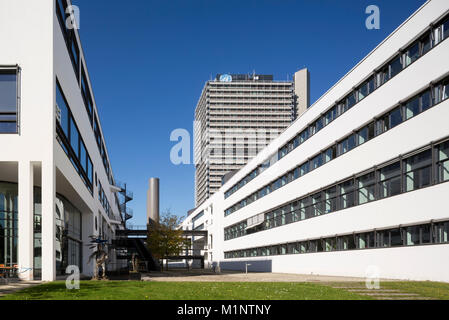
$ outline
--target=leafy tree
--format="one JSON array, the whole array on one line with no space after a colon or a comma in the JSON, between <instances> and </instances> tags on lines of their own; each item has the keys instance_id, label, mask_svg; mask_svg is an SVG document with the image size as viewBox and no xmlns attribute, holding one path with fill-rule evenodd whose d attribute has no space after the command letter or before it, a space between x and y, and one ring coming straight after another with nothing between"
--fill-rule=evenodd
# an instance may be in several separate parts
<instances>
[{"instance_id":1,"label":"leafy tree","mask_svg":"<svg viewBox=\"0 0 449 320\"><path fill-rule=\"evenodd\" d=\"M168 257L182 255L183 251L189 246L189 240L183 236L183 231L178 228L183 219L175 215L171 214L170 210L166 210L163 214L158 223L156 222L148 226L148 231L147 244L154 257L160 260L162 265L162 260ZM167 260L166 268L168 269L168 262Z\"/></svg>"}]
</instances>

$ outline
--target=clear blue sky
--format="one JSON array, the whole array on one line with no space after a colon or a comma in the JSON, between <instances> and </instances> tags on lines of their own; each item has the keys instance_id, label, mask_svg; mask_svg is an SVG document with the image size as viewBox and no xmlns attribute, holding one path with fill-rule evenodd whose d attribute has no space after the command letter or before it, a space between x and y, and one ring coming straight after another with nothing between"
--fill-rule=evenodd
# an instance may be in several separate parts
<instances>
[{"instance_id":1,"label":"clear blue sky","mask_svg":"<svg viewBox=\"0 0 449 320\"><path fill-rule=\"evenodd\" d=\"M191 132L194 110L204 83L217 73L248 73L273 74L276 80L285 80L301 67L308 67L311 73L311 102L315 101L409 16L425 2L424 0L296 0L164 0L156 1L146 0L112 1L92 0L72 0L81 10L80 32L96 100L115 178L128 183L129 188L134 191L134 200L129 204L134 210L133 224L144 224L146 215L146 193L149 178L155 176L161 178L161 211L170 208L171 212L181 216L194 206L194 165L175 166L170 161L170 150L174 143L170 141L170 133L177 128L185 128ZM365 26L365 8L373 3L381 9L381 29L368 31Z\"/></svg>"}]
</instances>

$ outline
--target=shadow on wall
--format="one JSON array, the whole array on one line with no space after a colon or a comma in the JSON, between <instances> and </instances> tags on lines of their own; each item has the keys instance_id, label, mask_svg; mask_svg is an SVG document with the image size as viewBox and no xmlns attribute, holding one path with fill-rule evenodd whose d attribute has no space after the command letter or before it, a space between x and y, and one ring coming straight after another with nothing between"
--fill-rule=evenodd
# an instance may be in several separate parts
<instances>
[{"instance_id":1,"label":"shadow on wall","mask_svg":"<svg viewBox=\"0 0 449 320\"><path fill-rule=\"evenodd\" d=\"M246 268L246 264L248 264L248 272L272 272L272 260L248 260L244 261L232 261L220 262L220 266L221 270L240 271L241 271L245 272Z\"/></svg>"}]
</instances>

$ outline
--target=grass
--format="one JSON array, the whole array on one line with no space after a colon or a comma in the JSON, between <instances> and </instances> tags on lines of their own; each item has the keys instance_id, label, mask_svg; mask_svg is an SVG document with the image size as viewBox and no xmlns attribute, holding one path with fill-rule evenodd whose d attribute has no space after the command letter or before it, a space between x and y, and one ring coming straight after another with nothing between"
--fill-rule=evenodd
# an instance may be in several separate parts
<instances>
[{"instance_id":1,"label":"grass","mask_svg":"<svg viewBox=\"0 0 449 320\"><path fill-rule=\"evenodd\" d=\"M422 282L415 282L411 281L409 282L385 282L381 283L381 288L388 289L395 289L400 290L405 293L414 293L418 294L423 297L426 297L443 300L449 300L449 283L432 282L428 281Z\"/></svg>"},{"instance_id":2,"label":"grass","mask_svg":"<svg viewBox=\"0 0 449 320\"><path fill-rule=\"evenodd\" d=\"M59 281L32 287L4 296L0 300L363 300L370 298L345 291L318 284L306 283L285 283L239 282L153 282L131 281L81 281L79 290L66 290L65 282Z\"/></svg>"},{"instance_id":3,"label":"grass","mask_svg":"<svg viewBox=\"0 0 449 320\"><path fill-rule=\"evenodd\" d=\"M441 300L449 300L449 283L436 282L426 281L384 281L380 283L380 289L391 289L398 290L402 293L409 293L418 294L419 297L436 299ZM360 288L365 288L365 283L360 282L346 283L339 282L335 283L328 283L328 285L333 286L349 287ZM375 290L372 291L375 293Z\"/></svg>"}]
</instances>

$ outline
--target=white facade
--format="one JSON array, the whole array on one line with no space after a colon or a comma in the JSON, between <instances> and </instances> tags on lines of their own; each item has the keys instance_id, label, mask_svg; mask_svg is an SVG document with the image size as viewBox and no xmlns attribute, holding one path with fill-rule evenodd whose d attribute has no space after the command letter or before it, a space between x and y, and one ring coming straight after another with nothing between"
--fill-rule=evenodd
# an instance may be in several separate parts
<instances>
[{"instance_id":1,"label":"white facade","mask_svg":"<svg viewBox=\"0 0 449 320\"><path fill-rule=\"evenodd\" d=\"M425 4L337 83L264 150L237 173L210 198L192 212L183 223L183 228L192 229L191 220L207 208L213 208L213 214L200 217L211 222L206 228L213 239L208 255L224 269L245 269L245 263L251 263L250 270L292 273L366 277L373 266L382 278L443 281L449 282L449 244L448 240L449 212L445 199L449 191L449 149L445 149L449 135L449 58L449 1L433 0ZM325 125L318 124L334 106L341 109L340 115ZM379 83L368 93L364 92L364 83L373 77ZM365 184L364 180L372 171L375 185ZM335 201L327 197L335 187L337 193ZM256 199L251 196L266 186L271 186L269 191L260 191ZM413 111L415 95L420 100L417 111ZM389 81L379 77L384 70L388 71ZM308 173L301 173L301 164L309 165ZM307 130L309 137L301 141L299 135ZM369 138L364 138L370 127L374 130ZM270 167L260 169L262 163ZM433 43L427 48L427 39Z\"/></svg>"},{"instance_id":2,"label":"white facade","mask_svg":"<svg viewBox=\"0 0 449 320\"><path fill-rule=\"evenodd\" d=\"M105 146L83 52L77 30L68 28L66 13L58 20L58 7L70 6L70 1L59 1L0 0L0 40L2 47L0 54L0 76L6 69L17 70L17 132L10 134L0 134L3 151L0 155L0 181L15 184L18 189L18 218L17 259L8 258L3 264L18 267L19 277L32 280L37 268L34 246L41 244L41 274L44 281L54 280L62 271L57 269L57 259L63 261L61 249L57 239L61 230L57 227L62 202L56 200L62 198L77 218L71 227L80 239L73 240L70 259L79 260L83 275L93 275L93 262L87 263L92 252L88 247L91 235L111 238L114 232L122 223L116 197L110 186L114 181ZM70 112L72 121L68 145L72 147L71 151L66 151L57 127L68 127ZM37 230L33 230L33 220L36 221L36 212L41 210L42 240L36 239ZM41 190L41 205L34 198L33 186ZM69 113L62 109L60 90L65 98ZM61 219L65 223L74 218L66 211ZM78 160L70 160L68 154L74 151ZM74 51L74 57L69 54L69 45ZM86 101L83 97L81 88L85 88ZM88 104L92 110L89 116Z\"/></svg>"}]
</instances>

